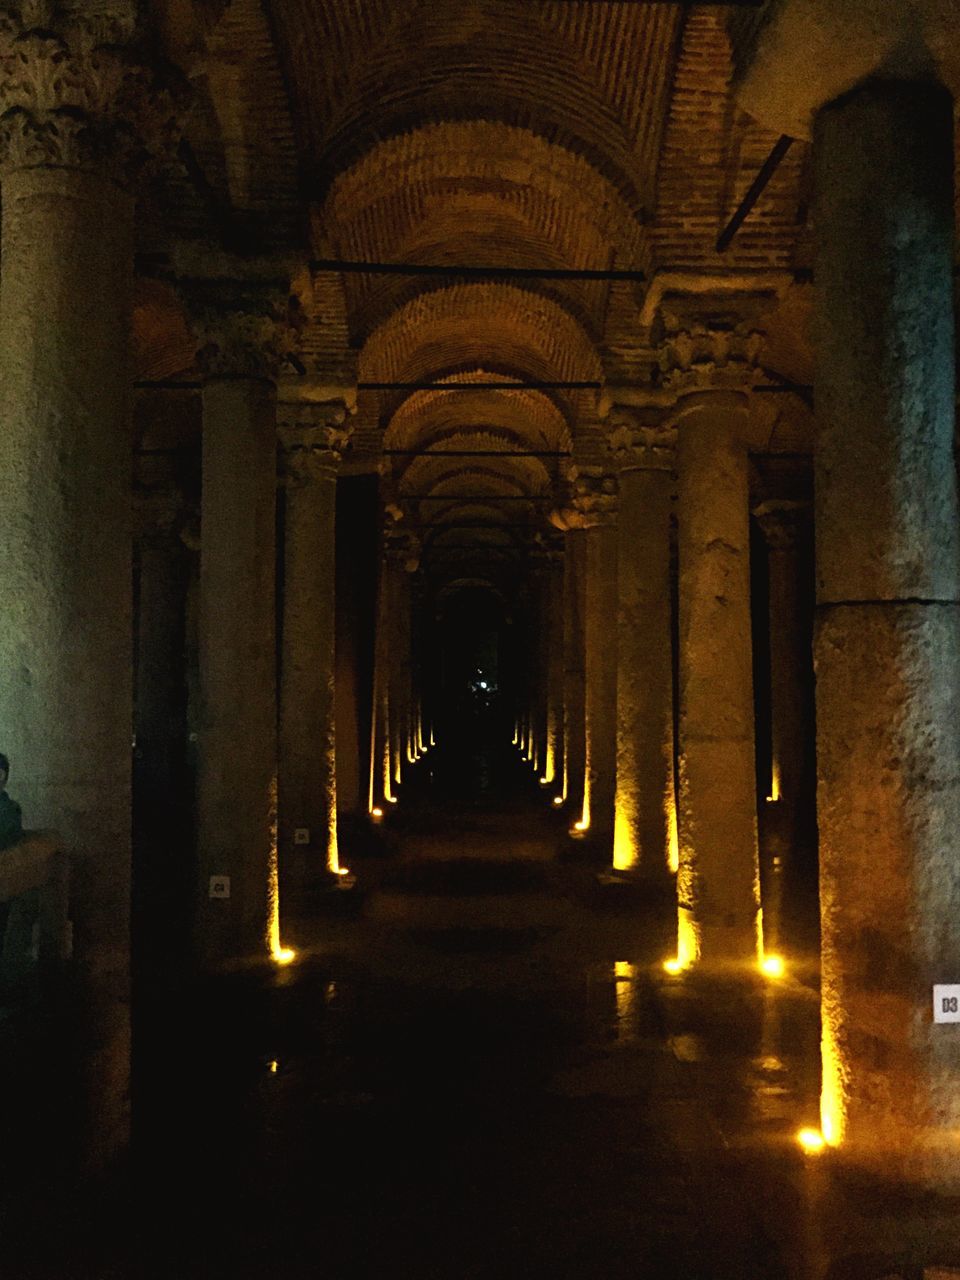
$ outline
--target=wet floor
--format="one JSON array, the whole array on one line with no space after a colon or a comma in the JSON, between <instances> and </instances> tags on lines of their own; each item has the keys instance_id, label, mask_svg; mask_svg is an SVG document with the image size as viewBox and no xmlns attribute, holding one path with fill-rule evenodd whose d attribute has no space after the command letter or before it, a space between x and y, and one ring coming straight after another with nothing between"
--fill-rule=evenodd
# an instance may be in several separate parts
<instances>
[{"instance_id":1,"label":"wet floor","mask_svg":"<svg viewBox=\"0 0 960 1280\"><path fill-rule=\"evenodd\" d=\"M396 1276L427 1280L659 1277L670 1280L793 1280L923 1275L920 1261L948 1263L949 1243L935 1242L929 1213L908 1224L898 1204L838 1215L825 1163L802 1155L794 1134L817 1115L819 1009L808 966L796 966L805 979L718 985L663 972L674 941L671 903L600 881L587 858L564 856L562 828L515 755L480 741L473 759L435 754L409 788L383 848L356 861L359 887L353 894L289 893L284 939L298 950L298 962L276 974L239 976L157 1003L141 1048L136 1156L124 1182L80 1198L57 1231L20 1222L17 1269L3 1276L165 1280Z\"/></svg>"}]
</instances>

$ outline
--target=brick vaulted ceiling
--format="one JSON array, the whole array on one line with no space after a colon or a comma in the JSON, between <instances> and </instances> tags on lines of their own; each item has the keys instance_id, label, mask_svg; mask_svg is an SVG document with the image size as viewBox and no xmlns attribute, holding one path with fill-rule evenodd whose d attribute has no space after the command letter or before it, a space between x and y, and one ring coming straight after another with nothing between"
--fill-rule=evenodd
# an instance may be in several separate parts
<instances>
[{"instance_id":1,"label":"brick vaulted ceiling","mask_svg":"<svg viewBox=\"0 0 960 1280\"><path fill-rule=\"evenodd\" d=\"M730 89L733 67L724 9L692 5L603 3L579 0L192 0L165 0L161 8L168 46L206 87L206 108L198 114L194 149L231 204L299 242L305 257L455 265L641 270L649 282L659 273L785 272L807 265L805 145L794 145L728 252L717 254L715 241L777 138L736 109ZM642 380L645 368L644 283L582 281L477 282L319 273L304 291L315 323L310 354L318 373L352 366L363 380ZM477 392L367 393L360 396L358 438L394 449L565 450L596 422L596 393ZM421 460L395 456L390 464L397 494L431 492L541 494L557 473L552 463L516 458ZM807 380L806 304L795 288L786 292L782 333L773 325L770 348L784 375Z\"/></svg>"}]
</instances>

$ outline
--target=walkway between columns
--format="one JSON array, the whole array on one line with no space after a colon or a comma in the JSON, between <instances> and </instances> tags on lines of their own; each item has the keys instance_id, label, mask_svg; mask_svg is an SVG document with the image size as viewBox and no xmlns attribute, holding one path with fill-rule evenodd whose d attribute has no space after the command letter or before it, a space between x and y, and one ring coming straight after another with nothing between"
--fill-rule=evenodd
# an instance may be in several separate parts
<instances>
[{"instance_id":1,"label":"walkway between columns","mask_svg":"<svg viewBox=\"0 0 960 1280\"><path fill-rule=\"evenodd\" d=\"M437 748L408 787L397 846L389 856L355 863L363 893L333 895L322 912L289 923L286 936L300 951L297 963L269 977L220 979L157 1012L149 1069L140 1071L137 1176L125 1193L78 1207L80 1224L33 1242L34 1262L15 1276L168 1280L344 1278L618 1280L835 1280L898 1275L884 1246L886 1219L863 1222L831 1210L823 1166L802 1156L793 1138L801 1122L816 1122L819 1081L816 993L789 984L721 989L662 972L673 941L672 903L624 902L582 862L557 859L558 827L517 753L485 743L468 771ZM82 1231L113 1241L116 1257L75 1261ZM69 1270L46 1259L57 1246L72 1251ZM937 1247L926 1223L922 1247Z\"/></svg>"}]
</instances>

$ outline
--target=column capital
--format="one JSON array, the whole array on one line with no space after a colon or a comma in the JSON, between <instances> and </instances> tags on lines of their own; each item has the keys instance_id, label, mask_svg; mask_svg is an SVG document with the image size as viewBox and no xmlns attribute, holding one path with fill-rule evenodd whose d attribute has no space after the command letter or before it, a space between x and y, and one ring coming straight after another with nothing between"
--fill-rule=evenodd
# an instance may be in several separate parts
<instances>
[{"instance_id":1,"label":"column capital","mask_svg":"<svg viewBox=\"0 0 960 1280\"><path fill-rule=\"evenodd\" d=\"M161 69L141 59L132 44L136 15L135 6L119 0L97 5L93 14L80 6L35 0L15 7L4 3L0 9L0 171L47 167L95 169L126 187L152 161L174 153L186 91L183 80L171 69Z\"/></svg>"},{"instance_id":2,"label":"column capital","mask_svg":"<svg viewBox=\"0 0 960 1280\"><path fill-rule=\"evenodd\" d=\"M654 470L672 472L674 468L677 434L676 427L663 421L663 414L626 406L614 405L606 421L607 448L619 472L634 470Z\"/></svg>"},{"instance_id":3,"label":"column capital","mask_svg":"<svg viewBox=\"0 0 960 1280\"><path fill-rule=\"evenodd\" d=\"M778 499L763 502L754 507L753 512L763 533L768 546L772 550L788 550L795 547L809 517L810 504L802 501Z\"/></svg>"},{"instance_id":4,"label":"column capital","mask_svg":"<svg viewBox=\"0 0 960 1280\"><path fill-rule=\"evenodd\" d=\"M615 525L618 507L618 488L615 476L598 467L574 467L570 469L568 477L570 485L568 507L564 512L568 528L588 529Z\"/></svg>"},{"instance_id":5,"label":"column capital","mask_svg":"<svg viewBox=\"0 0 960 1280\"><path fill-rule=\"evenodd\" d=\"M193 279L181 283L187 300L192 328L198 342L196 363L208 380L252 379L274 381L283 362L296 348L296 330L288 303L289 293L285 280Z\"/></svg>"},{"instance_id":6,"label":"column capital","mask_svg":"<svg viewBox=\"0 0 960 1280\"><path fill-rule=\"evenodd\" d=\"M401 528L395 523L388 523L384 530L383 545L384 558L389 565L410 574L416 573L420 566L421 544L419 539L412 531Z\"/></svg>"},{"instance_id":7,"label":"column capital","mask_svg":"<svg viewBox=\"0 0 960 1280\"><path fill-rule=\"evenodd\" d=\"M343 454L349 444L351 429L348 419L349 409L343 401L280 403L277 410L277 422L281 477L289 487L305 487L319 480L335 477Z\"/></svg>"}]
</instances>

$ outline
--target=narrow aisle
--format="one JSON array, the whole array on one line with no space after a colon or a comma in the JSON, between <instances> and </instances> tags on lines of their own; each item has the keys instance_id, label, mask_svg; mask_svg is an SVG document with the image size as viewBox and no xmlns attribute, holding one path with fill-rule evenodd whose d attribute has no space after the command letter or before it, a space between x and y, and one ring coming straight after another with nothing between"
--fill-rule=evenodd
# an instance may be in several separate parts
<instances>
[{"instance_id":1,"label":"narrow aisle","mask_svg":"<svg viewBox=\"0 0 960 1280\"><path fill-rule=\"evenodd\" d=\"M246 974L219 981L166 1011L140 1118L139 1172L129 1212L131 1269L90 1272L164 1280L398 1276L422 1280L495 1280L509 1276L745 1280L806 1278L805 1168L792 1137L799 1123L816 1115L817 1005L811 993L783 988L719 992L663 973L672 942L671 905L597 883L594 867L557 856L560 828L510 748L485 762L496 785L453 794L443 778L463 774L438 754L396 814L397 845L387 856L355 864L361 889L290 925L299 960L267 981Z\"/></svg>"}]
</instances>

